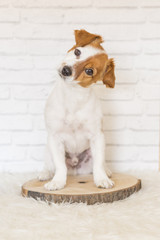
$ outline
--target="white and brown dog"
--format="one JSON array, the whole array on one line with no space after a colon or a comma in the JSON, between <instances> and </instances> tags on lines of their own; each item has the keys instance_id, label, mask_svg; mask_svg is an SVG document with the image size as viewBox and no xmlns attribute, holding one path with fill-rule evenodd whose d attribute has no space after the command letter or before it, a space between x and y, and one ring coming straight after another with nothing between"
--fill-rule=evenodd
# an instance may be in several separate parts
<instances>
[{"instance_id":1,"label":"white and brown dog","mask_svg":"<svg viewBox=\"0 0 160 240\"><path fill-rule=\"evenodd\" d=\"M111 173L109 169L105 171L103 166L105 159L105 142L104 135L102 131L102 114L100 104L93 91L91 85L101 80L107 87L113 88L115 83L114 66L113 59L109 59L101 44L103 41L101 36L90 33L84 30L75 30L75 37L76 45L69 50L66 57L61 65L59 69L59 77L56 79L54 88L48 99L45 110L45 118L48 135L47 144L47 150L44 169L39 178L39 180L52 180L45 184L46 190L55 190L63 188L66 184L67 174L88 174L93 172L94 181L97 187L110 188L114 185L113 181L110 179Z\"/></svg>"}]
</instances>

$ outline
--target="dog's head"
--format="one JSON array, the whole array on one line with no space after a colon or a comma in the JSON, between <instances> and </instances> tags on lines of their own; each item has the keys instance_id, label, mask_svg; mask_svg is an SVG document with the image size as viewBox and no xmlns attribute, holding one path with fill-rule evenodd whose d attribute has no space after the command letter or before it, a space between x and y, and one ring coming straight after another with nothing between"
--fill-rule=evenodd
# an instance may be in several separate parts
<instances>
[{"instance_id":1,"label":"dog's head","mask_svg":"<svg viewBox=\"0 0 160 240\"><path fill-rule=\"evenodd\" d=\"M90 33L84 30L75 30L75 39L76 43L68 52L66 57L64 61L60 67L59 72L60 75L65 81L77 83L83 87L87 87L94 83L98 81L102 81L107 87L113 88L115 84L114 64L113 59L108 59L108 56L101 45L103 41L101 36Z\"/></svg>"}]
</instances>

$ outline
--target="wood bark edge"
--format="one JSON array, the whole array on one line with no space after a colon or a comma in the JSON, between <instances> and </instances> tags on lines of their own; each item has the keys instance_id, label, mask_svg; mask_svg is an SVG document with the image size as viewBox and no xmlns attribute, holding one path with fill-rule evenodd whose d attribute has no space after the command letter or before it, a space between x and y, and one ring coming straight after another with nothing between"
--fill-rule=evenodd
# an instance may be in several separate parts
<instances>
[{"instance_id":1,"label":"wood bark edge","mask_svg":"<svg viewBox=\"0 0 160 240\"><path fill-rule=\"evenodd\" d=\"M115 191L103 193L97 193L82 195L64 195L43 193L32 191L26 190L22 185L22 196L27 197L31 197L37 200L44 201L50 204L51 203L85 203L88 205L92 205L98 203L110 203L114 201L122 200L128 197L141 189L141 180L139 179L137 179L137 183L134 185L130 187Z\"/></svg>"}]
</instances>

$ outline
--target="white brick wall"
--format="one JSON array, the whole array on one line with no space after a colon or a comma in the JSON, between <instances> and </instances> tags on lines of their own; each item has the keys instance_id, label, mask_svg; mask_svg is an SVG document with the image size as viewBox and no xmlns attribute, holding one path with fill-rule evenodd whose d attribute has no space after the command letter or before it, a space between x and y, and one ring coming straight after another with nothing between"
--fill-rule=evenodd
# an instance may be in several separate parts
<instances>
[{"instance_id":1,"label":"white brick wall","mask_svg":"<svg viewBox=\"0 0 160 240\"><path fill-rule=\"evenodd\" d=\"M108 89L99 85L95 86L95 90L101 99L104 115L104 128L106 139L106 159L113 170L124 170L133 168L154 169L158 168L158 160L160 101L160 0L53 0L0 0L0 117L0 171L29 171L41 169L43 162L43 155L46 137L43 114L45 101L52 88L56 66L66 52L74 43L73 30L83 28L94 33L100 34L105 38L104 46L110 57L115 58L117 79L115 89Z\"/></svg>"}]
</instances>

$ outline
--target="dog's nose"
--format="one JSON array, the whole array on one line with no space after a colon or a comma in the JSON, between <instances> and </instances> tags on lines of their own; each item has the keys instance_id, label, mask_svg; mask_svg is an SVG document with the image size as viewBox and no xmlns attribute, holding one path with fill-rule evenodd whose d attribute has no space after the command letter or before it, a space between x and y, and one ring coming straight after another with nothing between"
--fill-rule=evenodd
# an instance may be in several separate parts
<instances>
[{"instance_id":1,"label":"dog's nose","mask_svg":"<svg viewBox=\"0 0 160 240\"><path fill-rule=\"evenodd\" d=\"M64 66L62 70L62 75L65 76L71 76L72 75L72 71L70 67L68 66Z\"/></svg>"}]
</instances>

